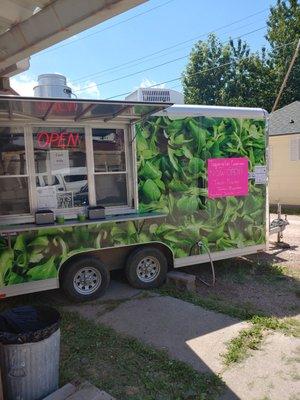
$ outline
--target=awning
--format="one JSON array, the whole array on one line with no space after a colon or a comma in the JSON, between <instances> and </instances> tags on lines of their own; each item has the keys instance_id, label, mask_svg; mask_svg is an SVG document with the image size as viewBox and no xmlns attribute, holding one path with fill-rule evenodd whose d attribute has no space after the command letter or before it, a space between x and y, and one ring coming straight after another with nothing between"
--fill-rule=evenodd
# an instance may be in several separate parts
<instances>
[{"instance_id":1,"label":"awning","mask_svg":"<svg viewBox=\"0 0 300 400\"><path fill-rule=\"evenodd\" d=\"M9 96L2 95L0 98L0 122L11 120L15 121L22 120L29 120L54 121L58 120L83 121L99 120L106 122L113 120L125 120L128 122L134 122L141 119L170 107L172 103L135 102L127 101L94 100L80 99L43 98L33 97Z\"/></svg>"},{"instance_id":2,"label":"awning","mask_svg":"<svg viewBox=\"0 0 300 400\"><path fill-rule=\"evenodd\" d=\"M0 76L8 76L12 69L15 69L17 63L44 49L81 32L145 2L147 0L1 0L0 5Z\"/></svg>"}]
</instances>

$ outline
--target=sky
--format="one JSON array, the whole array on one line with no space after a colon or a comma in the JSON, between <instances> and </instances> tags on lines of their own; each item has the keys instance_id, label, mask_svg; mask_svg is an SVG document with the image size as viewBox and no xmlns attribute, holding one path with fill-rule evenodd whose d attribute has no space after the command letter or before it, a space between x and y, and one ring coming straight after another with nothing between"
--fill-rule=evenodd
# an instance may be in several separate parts
<instances>
[{"instance_id":1,"label":"sky","mask_svg":"<svg viewBox=\"0 0 300 400\"><path fill-rule=\"evenodd\" d=\"M38 53L31 57L31 65L29 70L11 79L11 85L20 95L29 96L33 95L33 87L37 85L38 74L49 73L59 73L65 75L74 94L79 98L108 99L106 98L124 99L125 93L129 93L140 87L146 87L162 83L159 87L166 87L181 91L180 77L187 64L190 51L197 41L206 39L208 34L214 31L221 41L226 41L229 37L236 38L240 36L249 43L251 49L255 51L267 44L265 37L266 29L266 21L270 6L275 4L275 0L213 0L209 1L199 0L150 0L145 3Z\"/></svg>"}]
</instances>

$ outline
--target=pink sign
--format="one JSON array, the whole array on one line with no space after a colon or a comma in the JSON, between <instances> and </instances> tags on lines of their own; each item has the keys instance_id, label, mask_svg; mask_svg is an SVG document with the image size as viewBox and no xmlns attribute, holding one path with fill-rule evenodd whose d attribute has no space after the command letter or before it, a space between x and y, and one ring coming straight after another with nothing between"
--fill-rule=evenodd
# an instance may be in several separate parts
<instances>
[{"instance_id":1,"label":"pink sign","mask_svg":"<svg viewBox=\"0 0 300 400\"><path fill-rule=\"evenodd\" d=\"M248 195L248 159L243 157L241 158L220 158L208 159L208 198L217 198L231 196L244 196Z\"/></svg>"}]
</instances>

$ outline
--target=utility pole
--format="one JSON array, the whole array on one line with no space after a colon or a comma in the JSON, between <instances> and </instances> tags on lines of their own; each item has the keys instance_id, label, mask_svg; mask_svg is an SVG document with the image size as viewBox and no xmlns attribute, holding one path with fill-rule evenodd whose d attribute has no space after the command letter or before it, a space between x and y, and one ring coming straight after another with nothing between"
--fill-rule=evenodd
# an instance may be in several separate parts
<instances>
[{"instance_id":1,"label":"utility pole","mask_svg":"<svg viewBox=\"0 0 300 400\"><path fill-rule=\"evenodd\" d=\"M272 109L272 112L276 110L278 104L283 91L285 87L291 71L294 64L298 55L300 47L300 39L299 39L293 56L286 74L276 99Z\"/></svg>"}]
</instances>

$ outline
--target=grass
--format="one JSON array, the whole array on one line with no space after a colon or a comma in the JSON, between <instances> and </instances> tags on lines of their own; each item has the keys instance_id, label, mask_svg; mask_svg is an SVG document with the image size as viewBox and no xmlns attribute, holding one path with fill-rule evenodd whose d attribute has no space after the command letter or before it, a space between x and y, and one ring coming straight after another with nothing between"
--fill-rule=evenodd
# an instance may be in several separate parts
<instances>
[{"instance_id":1,"label":"grass","mask_svg":"<svg viewBox=\"0 0 300 400\"><path fill-rule=\"evenodd\" d=\"M249 350L257 350L260 348L263 338L263 329L259 326L255 325L247 329L242 330L237 337L231 340L227 345L227 352L222 355L224 363L227 366L233 363L236 363L244 359L249 354Z\"/></svg>"},{"instance_id":2,"label":"grass","mask_svg":"<svg viewBox=\"0 0 300 400\"><path fill-rule=\"evenodd\" d=\"M257 260L251 258L249 259L236 259L234 264L232 261L227 261L222 262L222 268L218 270L219 275L226 281L228 281L239 284L243 284L254 279L259 282L264 283L268 283L272 284L276 283L280 283L284 280L288 281L289 278L287 274L288 270L286 267L257 259Z\"/></svg>"},{"instance_id":3,"label":"grass","mask_svg":"<svg viewBox=\"0 0 300 400\"><path fill-rule=\"evenodd\" d=\"M222 300L209 296L204 297L192 292L184 292L171 285L166 285L156 291L162 295L168 295L189 302L207 309L229 315L236 318L249 321L251 327L241 330L238 336L227 343L227 351L223 355L224 364L227 365L241 361L250 353L250 350L255 350L259 349L265 336L271 331L279 331L284 334L297 337L300 337L300 322L292 318L279 319L274 317L270 317L265 315L261 312L256 311L248 305L236 305L228 304Z\"/></svg>"},{"instance_id":4,"label":"grass","mask_svg":"<svg viewBox=\"0 0 300 400\"><path fill-rule=\"evenodd\" d=\"M267 317L255 316L250 319L252 326L241 331L237 337L228 342L227 347L227 352L222 355L223 357L224 364L228 366L229 364L240 362L248 356L251 350L256 350L260 349L264 338L269 331L278 331L293 336L299 337L299 331L300 327L298 321L292 319L278 320L277 318Z\"/></svg>"},{"instance_id":5,"label":"grass","mask_svg":"<svg viewBox=\"0 0 300 400\"><path fill-rule=\"evenodd\" d=\"M200 374L187 365L179 361L171 360L165 352L156 350L134 339L118 334L111 329L78 316L78 314L63 311L62 326L61 384L78 379L85 379L114 396L123 400L178 400L200 400L217 398L223 386L221 379L213 374Z\"/></svg>"},{"instance_id":6,"label":"grass","mask_svg":"<svg viewBox=\"0 0 300 400\"><path fill-rule=\"evenodd\" d=\"M116 398L124 400L210 400L217 399L224 386L220 377L212 373L199 373L187 364L170 358L166 352L157 350L134 339L117 333L112 329L81 317L76 312L68 312L63 309L63 301L56 302L53 297L42 293L10 298L0 303L0 311L20 305L30 304L34 305L43 304L54 305L62 314L61 329L61 351L60 374L60 385L73 381L80 381L87 380L96 386L106 391ZM105 306L112 307L119 306L119 302L105 302Z\"/></svg>"},{"instance_id":7,"label":"grass","mask_svg":"<svg viewBox=\"0 0 300 400\"><path fill-rule=\"evenodd\" d=\"M244 320L248 320L257 315L264 315L261 313L259 313L251 307L251 305L246 304L242 307L238 305L231 304L224 302L224 299L219 299L215 296L207 295L204 297L192 292L182 291L171 285L165 285L155 291L162 295L174 297L194 304L202 307L206 309L229 315L235 318Z\"/></svg>"},{"instance_id":8,"label":"grass","mask_svg":"<svg viewBox=\"0 0 300 400\"><path fill-rule=\"evenodd\" d=\"M285 214L292 215L300 215L300 207L298 206L290 206L286 205L285 207L283 204L281 211L283 218ZM278 214L277 213L277 205L270 205L270 213Z\"/></svg>"}]
</instances>

